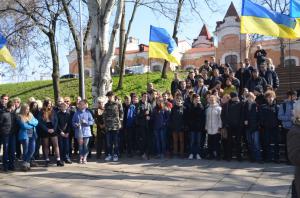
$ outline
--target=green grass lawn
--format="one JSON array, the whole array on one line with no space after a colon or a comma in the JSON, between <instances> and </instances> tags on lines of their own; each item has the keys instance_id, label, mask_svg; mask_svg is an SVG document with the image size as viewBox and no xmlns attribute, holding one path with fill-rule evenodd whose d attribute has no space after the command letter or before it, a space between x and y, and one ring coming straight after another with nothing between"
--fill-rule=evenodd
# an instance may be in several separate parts
<instances>
[{"instance_id":1,"label":"green grass lawn","mask_svg":"<svg viewBox=\"0 0 300 198\"><path fill-rule=\"evenodd\" d=\"M37 81L20 83L8 84L4 84L0 85L0 94L7 93L11 98L16 97L20 97L22 101L27 101L29 97L34 97L42 100L46 97L54 98L53 93L52 80L48 80L46 81ZM142 74L140 75L131 75L125 76L123 90L119 90L116 92L118 96L122 97L129 94L133 92L140 94L142 92L146 90L147 78L147 74ZM62 96L69 96L74 100L78 95L79 83L78 79L65 79L60 81L60 88ZM161 79L160 77L161 73L157 72L155 73L149 73L148 77L148 81L154 83L155 88L160 91L170 90L170 85L173 78L172 72L168 73L168 79ZM91 88L91 78L87 78L85 82L86 86L86 96L89 101L92 101ZM113 91L116 87L118 82L118 77L113 77Z\"/></svg>"}]
</instances>

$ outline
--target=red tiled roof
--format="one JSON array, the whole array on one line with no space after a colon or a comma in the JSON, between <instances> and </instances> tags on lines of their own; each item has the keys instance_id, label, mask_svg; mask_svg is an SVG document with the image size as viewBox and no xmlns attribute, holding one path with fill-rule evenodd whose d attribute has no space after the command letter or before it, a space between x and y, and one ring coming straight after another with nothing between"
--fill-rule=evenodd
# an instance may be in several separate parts
<instances>
[{"instance_id":1,"label":"red tiled roof","mask_svg":"<svg viewBox=\"0 0 300 198\"><path fill-rule=\"evenodd\" d=\"M216 49L213 47L206 48L202 47L204 48L192 48L185 53L188 54L189 54L201 52L212 52Z\"/></svg>"},{"instance_id":2,"label":"red tiled roof","mask_svg":"<svg viewBox=\"0 0 300 198\"><path fill-rule=\"evenodd\" d=\"M143 45L144 48L143 51L138 50L134 50L126 51L126 54L135 54L139 53L148 52L149 50L149 46L142 44L140 45ZM114 55L115 53L115 55L119 55L119 48L116 48L115 51Z\"/></svg>"}]
</instances>

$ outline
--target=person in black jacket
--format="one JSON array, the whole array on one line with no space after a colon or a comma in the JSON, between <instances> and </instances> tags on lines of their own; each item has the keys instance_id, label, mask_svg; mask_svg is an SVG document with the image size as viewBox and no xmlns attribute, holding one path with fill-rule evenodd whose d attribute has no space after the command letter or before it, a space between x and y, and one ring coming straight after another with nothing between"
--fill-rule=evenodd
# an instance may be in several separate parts
<instances>
[{"instance_id":1,"label":"person in black jacket","mask_svg":"<svg viewBox=\"0 0 300 198\"><path fill-rule=\"evenodd\" d=\"M180 89L180 81L178 75L179 74L175 72L174 75L174 79L171 83L171 93L174 98L175 94L176 90Z\"/></svg>"},{"instance_id":2,"label":"person in black jacket","mask_svg":"<svg viewBox=\"0 0 300 198\"><path fill-rule=\"evenodd\" d=\"M15 156L15 145L16 137L15 137L17 130L17 121L16 115L17 114L13 113L15 107L12 101L9 101L7 104L6 109L0 111L0 135L2 140L3 146L3 159L2 157L3 164L3 168L5 172L9 170L15 170L15 164L14 166Z\"/></svg>"},{"instance_id":3,"label":"person in black jacket","mask_svg":"<svg viewBox=\"0 0 300 198\"><path fill-rule=\"evenodd\" d=\"M245 65L242 61L240 64L240 68L238 70L235 74L235 76L238 80L239 78L240 84L239 94L241 97L243 89L245 88L248 81L251 77L251 71L249 69L245 68Z\"/></svg>"},{"instance_id":4,"label":"person in black jacket","mask_svg":"<svg viewBox=\"0 0 300 198\"><path fill-rule=\"evenodd\" d=\"M169 124L172 132L173 142L173 155L175 156L179 154L182 158L183 157L184 151L184 135L185 125L186 120L185 119L186 109L184 105L183 106L183 101L182 97L177 97L175 100L175 104L173 108L172 107L171 112L169 120ZM178 148L178 141L179 142L179 150Z\"/></svg>"},{"instance_id":5,"label":"person in black jacket","mask_svg":"<svg viewBox=\"0 0 300 198\"><path fill-rule=\"evenodd\" d=\"M253 69L251 74L251 78L248 81L246 85L246 89L247 87L249 91L252 92L254 91L255 87L259 85L262 86L263 90L266 90L266 87L267 83L265 79L259 76L259 74L258 70L254 69Z\"/></svg>"},{"instance_id":6,"label":"person in black jacket","mask_svg":"<svg viewBox=\"0 0 300 198\"><path fill-rule=\"evenodd\" d=\"M187 118L189 123L190 139L190 152L189 159L193 159L195 156L199 161L201 158L200 154L204 153L203 152L203 145L201 145L201 133L205 133L205 110L203 106L200 101L200 96L196 94L194 94L192 98L193 98L193 104L189 110L188 112L188 116ZM204 141L202 140L202 142L206 142Z\"/></svg>"},{"instance_id":7,"label":"person in black jacket","mask_svg":"<svg viewBox=\"0 0 300 198\"><path fill-rule=\"evenodd\" d=\"M259 162L262 160L261 157L260 144L259 121L258 106L255 101L255 96L251 91L247 96L247 100L244 105L244 123L246 131L246 136L249 150L250 158L251 161L255 161Z\"/></svg>"},{"instance_id":8,"label":"person in black jacket","mask_svg":"<svg viewBox=\"0 0 300 198\"><path fill-rule=\"evenodd\" d=\"M257 64L257 67L260 71L260 65L267 60L266 59L267 54L265 50L261 48L263 47L260 45L258 45L257 48L256 52L254 53L254 57L257 61L256 60Z\"/></svg>"},{"instance_id":9,"label":"person in black jacket","mask_svg":"<svg viewBox=\"0 0 300 198\"><path fill-rule=\"evenodd\" d=\"M232 158L232 151L234 147L236 151L236 156L239 161L241 161L242 160L241 151L242 153L241 142L243 123L243 105L239 100L237 92L233 92L229 94L231 98L228 103L223 106L221 115L223 127L227 129L227 137L224 141L224 159L230 161Z\"/></svg>"},{"instance_id":10,"label":"person in black jacket","mask_svg":"<svg viewBox=\"0 0 300 198\"><path fill-rule=\"evenodd\" d=\"M65 103L61 103L60 105L60 109L57 114L57 121L58 119L57 126L58 140L59 143L60 155L61 160L68 164L70 164L73 162L70 160L69 151L70 153L69 146L69 140L70 128L72 127L71 122L71 116L69 111L67 111L68 107L69 106Z\"/></svg>"},{"instance_id":11,"label":"person in black jacket","mask_svg":"<svg viewBox=\"0 0 300 198\"><path fill-rule=\"evenodd\" d=\"M273 70L270 69L272 68L267 68L267 67L266 63L262 63L260 69L261 67L260 76L262 77L266 80L267 84L271 86L272 87L275 92L276 90L279 86L279 79L277 73Z\"/></svg>"},{"instance_id":12,"label":"person in black jacket","mask_svg":"<svg viewBox=\"0 0 300 198\"><path fill-rule=\"evenodd\" d=\"M279 147L278 136L279 130L278 111L278 107L275 101L276 96L274 91L268 91L265 93L265 97L267 101L267 104L262 105L259 109L259 121L261 126L263 130L263 156L265 161L267 162L272 161L279 162Z\"/></svg>"}]
</instances>

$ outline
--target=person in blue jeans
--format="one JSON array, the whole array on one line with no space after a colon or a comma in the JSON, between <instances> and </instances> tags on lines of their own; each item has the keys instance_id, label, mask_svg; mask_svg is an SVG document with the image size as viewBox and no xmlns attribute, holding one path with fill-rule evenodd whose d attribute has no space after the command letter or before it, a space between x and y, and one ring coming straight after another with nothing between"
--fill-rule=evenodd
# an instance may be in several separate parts
<instances>
[{"instance_id":1,"label":"person in blue jeans","mask_svg":"<svg viewBox=\"0 0 300 198\"><path fill-rule=\"evenodd\" d=\"M36 139L37 138L36 127L38 124L38 120L34 117L30 111L29 105L24 103L21 107L18 121L20 129L19 130L19 139L22 145L23 149L23 159L22 170L26 171L31 169L30 168L30 164L31 158L32 158L35 151Z\"/></svg>"},{"instance_id":2,"label":"person in blue jeans","mask_svg":"<svg viewBox=\"0 0 300 198\"><path fill-rule=\"evenodd\" d=\"M81 164L86 164L87 162L87 158L89 151L89 150L88 146L90 137L92 136L91 131L91 127L94 123L94 120L92 115L87 109L87 100L82 100L79 102L78 109L72 119L72 124L75 128L75 137L78 141L80 157L79 162Z\"/></svg>"},{"instance_id":3,"label":"person in blue jeans","mask_svg":"<svg viewBox=\"0 0 300 198\"><path fill-rule=\"evenodd\" d=\"M105 159L107 161L113 160L114 161L118 161L119 157L119 131L121 128L121 124L123 120L123 110L122 106L119 102L115 101L114 93L111 91L107 93L108 101L105 105L104 112L103 111L104 122L106 133L106 137L107 149L108 153Z\"/></svg>"},{"instance_id":4,"label":"person in blue jeans","mask_svg":"<svg viewBox=\"0 0 300 198\"><path fill-rule=\"evenodd\" d=\"M156 105L152 113L153 127L155 139L156 150L157 154L157 158L161 158L163 159L166 152L166 130L169 114L168 109L167 111L164 105L164 102L162 97L158 97L156 101Z\"/></svg>"},{"instance_id":5,"label":"person in blue jeans","mask_svg":"<svg viewBox=\"0 0 300 198\"><path fill-rule=\"evenodd\" d=\"M249 92L246 97L247 101L245 102L244 109L244 122L246 133L246 137L248 145L250 157L250 161L252 161L261 162L262 158L261 155L259 125L259 121L258 106L255 101L256 97L255 96L252 92Z\"/></svg>"},{"instance_id":6,"label":"person in blue jeans","mask_svg":"<svg viewBox=\"0 0 300 198\"><path fill-rule=\"evenodd\" d=\"M14 160L15 162L15 154L16 138L15 136L17 132L16 114L14 113L15 107L13 102L9 101L7 104L7 108L4 110L0 110L0 135L2 140L3 148L3 160L2 158L3 164L3 169L6 173L9 170L14 171L15 169Z\"/></svg>"},{"instance_id":7,"label":"person in blue jeans","mask_svg":"<svg viewBox=\"0 0 300 198\"><path fill-rule=\"evenodd\" d=\"M195 156L197 160L200 160L201 158L200 154L203 153L202 148L200 148L201 144L201 134L206 132L205 131L205 109L203 105L201 104L200 97L198 94L193 94L192 99L193 105L189 108L188 112L188 116L187 117L190 134L190 153L188 159L194 159Z\"/></svg>"}]
</instances>

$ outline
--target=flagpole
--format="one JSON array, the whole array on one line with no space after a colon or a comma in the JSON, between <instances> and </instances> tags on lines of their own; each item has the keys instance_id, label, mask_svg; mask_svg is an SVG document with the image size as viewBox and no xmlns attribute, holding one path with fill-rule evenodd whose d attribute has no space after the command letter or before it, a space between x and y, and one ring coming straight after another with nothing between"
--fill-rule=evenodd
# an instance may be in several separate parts
<instances>
[{"instance_id":1,"label":"flagpole","mask_svg":"<svg viewBox=\"0 0 300 198\"><path fill-rule=\"evenodd\" d=\"M81 95L82 99L83 99L87 98L85 96L85 83L84 66L84 53L83 38L82 21L82 2L83 1L79 0L79 12L80 28L80 36L81 56L80 74L81 78L82 78L80 82Z\"/></svg>"},{"instance_id":2,"label":"flagpole","mask_svg":"<svg viewBox=\"0 0 300 198\"><path fill-rule=\"evenodd\" d=\"M292 39L289 39L289 44L288 42L289 48L289 66L288 70L289 82L289 88L291 91L291 59L292 61L291 56L291 48L290 44L291 46L290 40Z\"/></svg>"}]
</instances>

